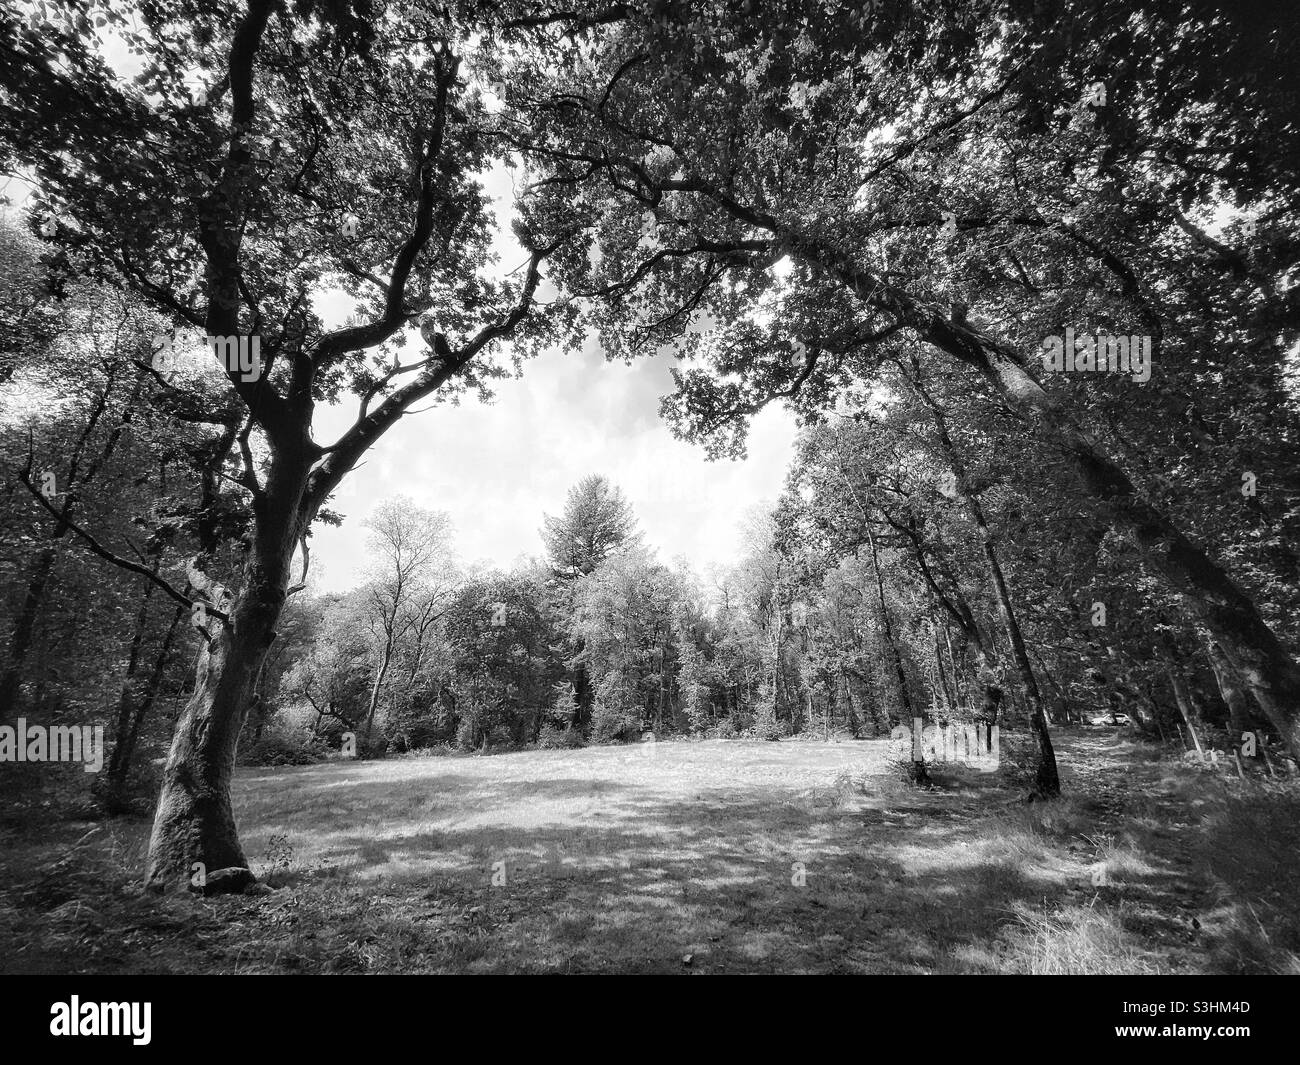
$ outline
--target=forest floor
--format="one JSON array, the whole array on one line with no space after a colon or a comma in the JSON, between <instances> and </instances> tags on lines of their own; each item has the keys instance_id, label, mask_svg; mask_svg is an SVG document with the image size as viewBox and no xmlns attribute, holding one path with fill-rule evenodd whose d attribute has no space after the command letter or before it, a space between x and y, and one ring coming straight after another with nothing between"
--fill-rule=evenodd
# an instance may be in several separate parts
<instances>
[{"instance_id":1,"label":"forest floor","mask_svg":"<svg viewBox=\"0 0 1300 1065\"><path fill-rule=\"evenodd\" d=\"M998 774L939 765L932 788L918 789L901 780L885 741L711 741L239 770L234 800L251 866L277 890L265 895L210 898L144 895L138 886L149 827L145 820L59 821L0 838L0 972L727 972L1002 973L1300 972L1300 917L1294 889L1300 857L1300 791L1294 782L1242 781L1180 761L1108 729L1078 729L1056 735L1066 798L1030 804Z\"/></svg>"}]
</instances>

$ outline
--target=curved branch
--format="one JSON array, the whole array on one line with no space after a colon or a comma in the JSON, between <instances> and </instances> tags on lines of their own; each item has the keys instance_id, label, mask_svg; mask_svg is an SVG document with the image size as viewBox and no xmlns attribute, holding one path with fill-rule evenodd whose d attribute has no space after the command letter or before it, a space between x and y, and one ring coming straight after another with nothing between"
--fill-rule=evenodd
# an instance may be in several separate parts
<instances>
[{"instance_id":1,"label":"curved branch","mask_svg":"<svg viewBox=\"0 0 1300 1065\"><path fill-rule=\"evenodd\" d=\"M93 553L120 568L144 577L162 590L175 601L191 609L196 601L190 599L164 579L160 577L149 568L126 559L105 547L91 534L67 516L60 513L30 481L29 470L20 472L19 480L39 503L54 517L83 540ZM229 622L228 614L211 608L204 602L206 613L224 622Z\"/></svg>"}]
</instances>

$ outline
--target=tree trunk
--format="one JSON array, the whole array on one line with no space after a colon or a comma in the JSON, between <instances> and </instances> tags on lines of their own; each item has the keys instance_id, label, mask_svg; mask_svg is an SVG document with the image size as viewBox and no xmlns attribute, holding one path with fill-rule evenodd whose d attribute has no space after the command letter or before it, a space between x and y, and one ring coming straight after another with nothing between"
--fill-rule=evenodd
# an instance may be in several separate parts
<instances>
[{"instance_id":1,"label":"tree trunk","mask_svg":"<svg viewBox=\"0 0 1300 1065\"><path fill-rule=\"evenodd\" d=\"M1185 681L1181 677L1178 672L1176 663L1171 663L1169 676L1178 708L1191 736L1198 755L1203 759L1205 755L1194 721L1194 715Z\"/></svg>"},{"instance_id":2,"label":"tree trunk","mask_svg":"<svg viewBox=\"0 0 1300 1065\"><path fill-rule=\"evenodd\" d=\"M995 712L1003 697L1003 693L995 679L1002 673L1002 665L995 650L980 629L968 604L965 600L956 581L950 580L952 587L950 592L941 588L927 561L920 537L913 519L903 524L886 517L892 526L906 536L912 545L914 557L931 596L941 605L968 641L974 645L983 663L985 673L983 701L985 707L992 705ZM989 728L997 722L991 718L986 723Z\"/></svg>"},{"instance_id":3,"label":"tree trunk","mask_svg":"<svg viewBox=\"0 0 1300 1065\"><path fill-rule=\"evenodd\" d=\"M964 465L948 432L945 413L929 394L922 383L919 362L913 357L915 376L911 383L918 396L932 412L940 440L956 481L956 486L976 526L993 581L999 613L1005 628L1030 714L1030 723L1039 743L1039 758L1035 783L1036 791L1045 798L1060 794L1059 774L1046 717L1044 701L1030 662L1027 649L996 549L993 534L986 520L978 494L967 490Z\"/></svg>"},{"instance_id":4,"label":"tree trunk","mask_svg":"<svg viewBox=\"0 0 1300 1065\"><path fill-rule=\"evenodd\" d=\"M124 732L120 731L123 722L119 721L119 730L108 769L110 801L120 802L124 795L134 753L142 725L159 692L176 633L185 614L184 607L178 607L161 644L149 677L142 690L137 693L134 703L134 708Z\"/></svg>"},{"instance_id":5,"label":"tree trunk","mask_svg":"<svg viewBox=\"0 0 1300 1065\"><path fill-rule=\"evenodd\" d=\"M895 639L886 600L876 545L868 523L865 527L870 548L884 635L891 652L899 693L904 726L912 733L916 716L910 697L901 652ZM929 778L922 755L913 735L909 743L912 758L911 776L914 783L927 783Z\"/></svg>"},{"instance_id":6,"label":"tree trunk","mask_svg":"<svg viewBox=\"0 0 1300 1065\"><path fill-rule=\"evenodd\" d=\"M12 632L4 673L0 677L0 722L8 722L16 717L19 709L23 670L35 630L36 620L52 570L55 554L54 547L49 547L41 552L31 570L24 599Z\"/></svg>"},{"instance_id":7,"label":"tree trunk","mask_svg":"<svg viewBox=\"0 0 1300 1065\"><path fill-rule=\"evenodd\" d=\"M987 527L983 522L982 510L974 498L970 497L979 524L986 557L989 562L997 594L996 599L1011 644L1013 657L1022 682L1022 688L1030 710L1030 722L1038 740L1040 754L1035 783L1038 793L1047 797L1059 795L1060 787L1058 769L1045 713L1043 698L1030 664L1026 647L1010 598L1009 592Z\"/></svg>"},{"instance_id":8,"label":"tree trunk","mask_svg":"<svg viewBox=\"0 0 1300 1065\"><path fill-rule=\"evenodd\" d=\"M105 806L113 813L119 812L122 805L130 758L128 743L135 706L135 677L148 620L149 606L155 586L146 580L133 628L125 674L121 685L114 727L114 745L101 791ZM157 573L160 559L155 557L151 572Z\"/></svg>"},{"instance_id":9,"label":"tree trunk","mask_svg":"<svg viewBox=\"0 0 1300 1065\"><path fill-rule=\"evenodd\" d=\"M573 681L576 705L575 719L571 727L577 729L580 734L585 735L590 723L592 708L594 701L592 687L587 669L584 663L578 662L574 668ZM585 641L580 641L578 651L579 655L585 648Z\"/></svg>"},{"instance_id":10,"label":"tree trunk","mask_svg":"<svg viewBox=\"0 0 1300 1065\"><path fill-rule=\"evenodd\" d=\"M153 890L189 885L198 863L206 875L228 867L247 867L235 824L230 793L239 736L253 696L261 665L275 638L275 627L284 608L295 546L312 515L299 512L310 466L309 449L304 446L295 454L277 453L254 505L255 534L242 575L242 586L229 609L229 622L212 617L207 626L211 634L198 654L194 691L177 722L165 770L151 837L146 883Z\"/></svg>"},{"instance_id":11,"label":"tree trunk","mask_svg":"<svg viewBox=\"0 0 1300 1065\"><path fill-rule=\"evenodd\" d=\"M860 726L860 696L853 686L852 680L845 671L841 669L841 683L847 698L847 709L849 728L854 739L858 738Z\"/></svg>"},{"instance_id":12,"label":"tree trunk","mask_svg":"<svg viewBox=\"0 0 1300 1065\"><path fill-rule=\"evenodd\" d=\"M982 715L985 725L985 732L988 751L992 753L992 730L997 724L998 713L1003 699L1004 694L1001 688L994 684L990 684L985 687Z\"/></svg>"},{"instance_id":13,"label":"tree trunk","mask_svg":"<svg viewBox=\"0 0 1300 1065\"><path fill-rule=\"evenodd\" d=\"M1069 702L1063 690L1053 674L1047 667L1041 654L1035 651L1035 656L1038 660L1038 674L1045 677L1055 695L1055 700L1058 712L1065 723L1070 724L1074 718Z\"/></svg>"},{"instance_id":14,"label":"tree trunk","mask_svg":"<svg viewBox=\"0 0 1300 1065\"><path fill-rule=\"evenodd\" d=\"M1240 746L1244 733L1252 730L1251 716L1247 700L1234 672L1228 664L1219 646L1211 641L1207 647L1208 657L1223 699L1229 713L1229 728L1233 746Z\"/></svg>"},{"instance_id":15,"label":"tree trunk","mask_svg":"<svg viewBox=\"0 0 1300 1065\"><path fill-rule=\"evenodd\" d=\"M383 684L391 664L393 649L393 640L391 634L387 634L379 665L371 691L365 720L362 743L362 749L368 751L372 729L381 690Z\"/></svg>"}]
</instances>

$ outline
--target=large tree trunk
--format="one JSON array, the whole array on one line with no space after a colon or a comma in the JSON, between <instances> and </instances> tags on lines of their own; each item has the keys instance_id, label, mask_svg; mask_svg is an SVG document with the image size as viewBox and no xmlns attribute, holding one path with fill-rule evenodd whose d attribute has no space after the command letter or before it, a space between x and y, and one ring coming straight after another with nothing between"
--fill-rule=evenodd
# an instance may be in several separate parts
<instances>
[{"instance_id":1,"label":"large tree trunk","mask_svg":"<svg viewBox=\"0 0 1300 1065\"><path fill-rule=\"evenodd\" d=\"M284 607L295 546L312 516L299 511L311 461L305 446L298 455L277 455L254 506L256 529L238 592L226 622L211 617L207 626L211 633L198 655L195 689L177 723L165 769L151 837L146 882L154 890L190 885L198 864L206 875L230 867L247 868L233 814L230 790L240 732L253 698L261 666L276 636L275 628Z\"/></svg>"},{"instance_id":2,"label":"large tree trunk","mask_svg":"<svg viewBox=\"0 0 1300 1065\"><path fill-rule=\"evenodd\" d=\"M263 581L250 581L233 611L234 632L222 625L200 653L195 690L177 723L165 771L150 843L148 885L158 889L190 880L198 863L204 873L247 865L239 840L229 794L238 739L262 658L270 646L278 613L272 591Z\"/></svg>"}]
</instances>

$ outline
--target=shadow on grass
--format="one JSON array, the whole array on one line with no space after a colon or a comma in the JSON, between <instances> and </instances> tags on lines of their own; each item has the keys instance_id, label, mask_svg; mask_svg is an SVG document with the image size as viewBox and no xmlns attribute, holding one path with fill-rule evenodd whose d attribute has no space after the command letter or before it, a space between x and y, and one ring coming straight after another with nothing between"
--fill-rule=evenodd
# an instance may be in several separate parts
<instances>
[{"instance_id":1,"label":"shadow on grass","mask_svg":"<svg viewBox=\"0 0 1300 1065\"><path fill-rule=\"evenodd\" d=\"M665 745L652 763L625 749L510 754L489 760L432 758L243 771L235 788L242 833L253 869L287 888L262 897L146 900L134 893L147 826L116 825L111 846L61 856L53 843L29 843L21 880L0 902L0 935L18 935L11 971L425 972L1130 972L1186 969L1201 944L1192 930L1196 912L1205 919L1205 883L1191 866L1190 832L1221 840L1224 832L1188 812L1196 798L1156 788L1167 767L1144 763L1139 776L1123 742L1062 736L1060 746L1068 799L1029 806L990 776L941 766L933 789L913 790L888 776L884 745ZM1261 867L1255 894L1274 887Z\"/></svg>"},{"instance_id":2,"label":"shadow on grass","mask_svg":"<svg viewBox=\"0 0 1300 1065\"><path fill-rule=\"evenodd\" d=\"M300 783L295 802L300 814L328 801L332 823L300 861L295 889L310 891L331 881L363 886L371 899L384 899L388 936L404 930L401 967L431 968L472 964L463 950L452 962L434 929L446 930L448 909L473 916L459 937L493 942L472 957L473 968L488 970L649 971L858 971L897 972L997 970L995 941L1002 926L1016 922L1016 904L1056 899L1063 885L1017 853L989 854L978 833L963 841L962 829L974 825L977 811L961 814L945 806L952 795L902 792L883 809L862 800L819 806L820 797L742 788L702 788L687 801L668 801L655 789L582 778L493 782L490 795L476 795L467 813L463 779L442 775L415 795L395 795L392 781ZM991 789L978 779L959 789L967 800ZM378 967L400 967L390 955ZM270 831L260 824L250 842Z\"/></svg>"}]
</instances>

